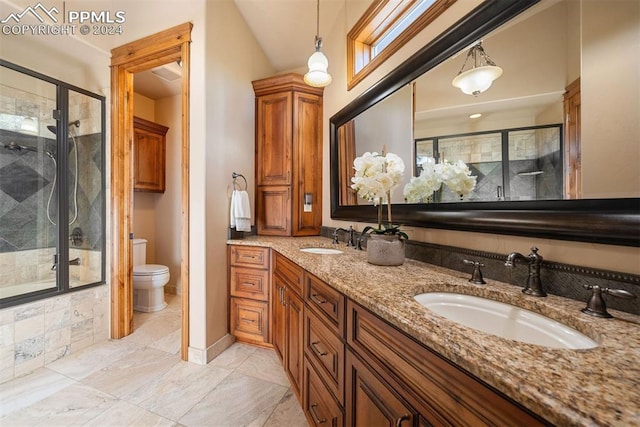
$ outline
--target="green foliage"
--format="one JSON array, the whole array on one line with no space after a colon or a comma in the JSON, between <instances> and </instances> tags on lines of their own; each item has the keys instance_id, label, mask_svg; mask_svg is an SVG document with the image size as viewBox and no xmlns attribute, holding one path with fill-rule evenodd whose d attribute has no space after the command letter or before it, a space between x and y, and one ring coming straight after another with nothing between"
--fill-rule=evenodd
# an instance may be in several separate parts
<instances>
[{"instance_id":1,"label":"green foliage","mask_svg":"<svg viewBox=\"0 0 640 427\"><path fill-rule=\"evenodd\" d=\"M400 230L400 225L386 224L382 224L382 228L377 228L370 226L365 227L362 232L363 235L368 233L372 233L382 235L397 235L401 239L408 240L408 235Z\"/></svg>"}]
</instances>

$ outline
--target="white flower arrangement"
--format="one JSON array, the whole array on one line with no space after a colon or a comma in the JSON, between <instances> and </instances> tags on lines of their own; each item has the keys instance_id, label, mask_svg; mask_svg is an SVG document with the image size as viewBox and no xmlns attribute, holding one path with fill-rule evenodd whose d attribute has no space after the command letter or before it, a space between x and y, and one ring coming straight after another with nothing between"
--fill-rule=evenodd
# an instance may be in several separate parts
<instances>
[{"instance_id":1,"label":"white flower arrangement","mask_svg":"<svg viewBox=\"0 0 640 427\"><path fill-rule=\"evenodd\" d=\"M359 196L375 204L388 202L391 193L399 184L402 179L405 168L403 160L398 156L392 153L382 154L375 152L365 152L361 157L357 157L354 161L355 174L352 178L352 183L351 188L354 189Z\"/></svg>"},{"instance_id":2,"label":"white flower arrangement","mask_svg":"<svg viewBox=\"0 0 640 427\"><path fill-rule=\"evenodd\" d=\"M410 182L405 185L403 192L406 201L410 203L416 203L432 199L434 192L440 190L443 183L453 192L463 198L472 192L476 185L477 176L471 176L471 171L463 161L459 160L454 163L447 161L437 164L434 158L428 158L421 164L422 170L419 176L411 178Z\"/></svg>"},{"instance_id":3,"label":"white flower arrangement","mask_svg":"<svg viewBox=\"0 0 640 427\"><path fill-rule=\"evenodd\" d=\"M392 153L386 153L384 147L381 155L376 152L365 152L361 157L357 157L353 162L355 171L351 187L359 196L371 202L378 207L378 228L366 227L363 232L370 230L378 234L395 234L407 239L407 235L399 230L399 226L394 226L391 221L391 193L401 182L404 174L405 166L403 160L398 156ZM387 216L388 224L382 225L382 206L387 203Z\"/></svg>"}]
</instances>

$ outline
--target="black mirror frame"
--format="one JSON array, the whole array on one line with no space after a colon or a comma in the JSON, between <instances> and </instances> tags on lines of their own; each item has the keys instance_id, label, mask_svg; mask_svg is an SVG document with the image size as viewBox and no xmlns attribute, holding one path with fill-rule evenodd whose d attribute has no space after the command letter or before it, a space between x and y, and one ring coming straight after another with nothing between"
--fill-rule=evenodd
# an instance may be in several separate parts
<instances>
[{"instance_id":1,"label":"black mirror frame","mask_svg":"<svg viewBox=\"0 0 640 427\"><path fill-rule=\"evenodd\" d=\"M640 198L600 199L459 203L429 204L393 204L394 223L412 226L531 237L640 247ZM474 10L416 53L330 118L330 198L332 219L371 222L376 222L376 209L370 205L360 206L340 206L339 198L338 128L361 113L429 70L541 0L487 0Z\"/></svg>"}]
</instances>

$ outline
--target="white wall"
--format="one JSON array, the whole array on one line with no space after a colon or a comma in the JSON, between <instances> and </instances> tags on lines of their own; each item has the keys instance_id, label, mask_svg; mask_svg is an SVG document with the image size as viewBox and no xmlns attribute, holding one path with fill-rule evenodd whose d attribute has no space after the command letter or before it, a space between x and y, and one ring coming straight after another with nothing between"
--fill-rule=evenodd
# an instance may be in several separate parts
<instances>
[{"instance_id":1,"label":"white wall","mask_svg":"<svg viewBox=\"0 0 640 427\"><path fill-rule=\"evenodd\" d=\"M203 56L207 73L202 99L207 115L204 127L206 153L191 153L206 159L206 169L199 177L205 187L206 216L201 223L205 225L206 233L198 232L206 253L206 293L201 300L206 303L207 342L212 343L224 336L227 330L227 310L226 243L229 220L229 193L232 183L231 175L233 171L243 174L248 182L250 199L254 200L254 132L255 99L251 81L269 76L275 73L232 1L208 1L206 11L207 26L206 50Z\"/></svg>"},{"instance_id":2,"label":"white wall","mask_svg":"<svg viewBox=\"0 0 640 427\"><path fill-rule=\"evenodd\" d=\"M156 122L169 127L166 137L166 188L164 193L158 197L155 207L155 262L169 267L171 278L165 289L172 293L181 294L181 261L182 257L181 244L182 227L181 218L181 199L182 195L181 176L181 164L182 152L181 135L182 131L181 114L182 109L181 96L174 96L156 100Z\"/></svg>"},{"instance_id":3,"label":"white wall","mask_svg":"<svg viewBox=\"0 0 640 427\"><path fill-rule=\"evenodd\" d=\"M640 197L640 2L623 0L602 2L587 1L583 3L582 37L583 47L581 90L582 120L582 168L588 173L583 173L583 194L587 198L616 197ZM628 106L622 109L620 105Z\"/></svg>"}]
</instances>

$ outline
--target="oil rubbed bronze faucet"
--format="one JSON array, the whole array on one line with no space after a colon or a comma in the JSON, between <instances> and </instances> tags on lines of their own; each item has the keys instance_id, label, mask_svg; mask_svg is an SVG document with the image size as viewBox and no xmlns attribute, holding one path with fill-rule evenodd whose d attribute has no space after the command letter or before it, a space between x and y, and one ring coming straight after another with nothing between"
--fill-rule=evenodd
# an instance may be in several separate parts
<instances>
[{"instance_id":1,"label":"oil rubbed bronze faucet","mask_svg":"<svg viewBox=\"0 0 640 427\"><path fill-rule=\"evenodd\" d=\"M347 245L349 247L356 247L355 238L355 231L351 225L348 230L343 228L338 228L334 231L333 236L333 241L334 245L339 243L338 234L341 231L348 232L349 234Z\"/></svg>"},{"instance_id":2,"label":"oil rubbed bronze faucet","mask_svg":"<svg viewBox=\"0 0 640 427\"><path fill-rule=\"evenodd\" d=\"M635 295L625 290L619 289L614 289L603 287L596 285L583 285L583 287L592 291L592 294L589 299L586 306L581 312L597 317L606 318L611 318L613 317L607 310L605 302L602 295L605 294L620 298L631 299L635 298Z\"/></svg>"},{"instance_id":3,"label":"oil rubbed bronze faucet","mask_svg":"<svg viewBox=\"0 0 640 427\"><path fill-rule=\"evenodd\" d=\"M529 263L529 276L525 287L522 291L523 293L534 296L543 297L547 296L546 292L543 289L540 277L540 268L543 258L542 256L537 253L538 249L537 247L532 247L531 252L527 257L517 252L513 252L508 255L505 264L506 268L514 268L516 264L516 260L520 260Z\"/></svg>"}]
</instances>

